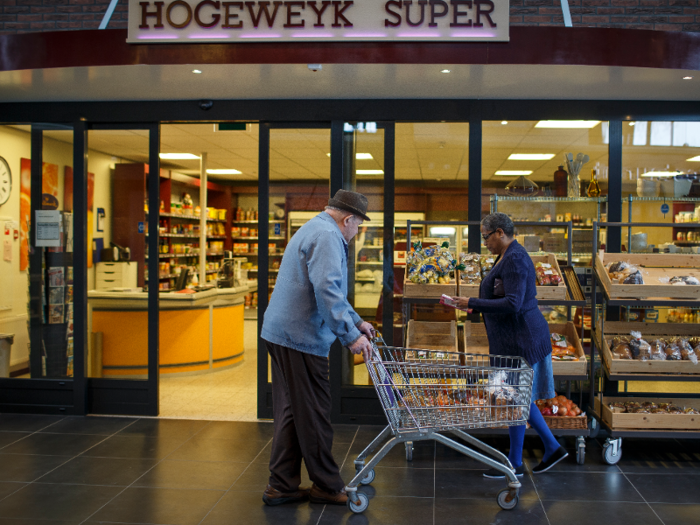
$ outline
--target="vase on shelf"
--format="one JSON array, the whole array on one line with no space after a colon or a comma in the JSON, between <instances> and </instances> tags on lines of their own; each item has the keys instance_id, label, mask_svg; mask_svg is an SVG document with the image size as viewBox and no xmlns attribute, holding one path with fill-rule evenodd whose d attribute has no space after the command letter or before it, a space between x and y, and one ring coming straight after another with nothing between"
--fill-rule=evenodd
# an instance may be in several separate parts
<instances>
[{"instance_id":1,"label":"vase on shelf","mask_svg":"<svg viewBox=\"0 0 700 525\"><path fill-rule=\"evenodd\" d=\"M568 187L567 198L580 198L580 180L578 174L573 173L569 173L568 182Z\"/></svg>"},{"instance_id":2,"label":"vase on shelf","mask_svg":"<svg viewBox=\"0 0 700 525\"><path fill-rule=\"evenodd\" d=\"M589 185L588 184L587 195L589 197L600 197L601 191L597 178L597 172L594 168L591 172L591 177Z\"/></svg>"}]
</instances>

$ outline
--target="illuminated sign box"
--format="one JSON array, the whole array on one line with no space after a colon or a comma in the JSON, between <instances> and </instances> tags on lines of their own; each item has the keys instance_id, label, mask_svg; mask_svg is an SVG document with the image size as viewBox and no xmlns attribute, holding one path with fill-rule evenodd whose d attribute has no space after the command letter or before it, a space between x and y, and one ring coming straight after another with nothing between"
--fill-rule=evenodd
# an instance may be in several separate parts
<instances>
[{"instance_id":1,"label":"illuminated sign box","mask_svg":"<svg viewBox=\"0 0 700 525\"><path fill-rule=\"evenodd\" d=\"M130 0L128 43L236 42L363 41L509 41L509 2L505 0L391 0L253 1L187 0Z\"/></svg>"}]
</instances>

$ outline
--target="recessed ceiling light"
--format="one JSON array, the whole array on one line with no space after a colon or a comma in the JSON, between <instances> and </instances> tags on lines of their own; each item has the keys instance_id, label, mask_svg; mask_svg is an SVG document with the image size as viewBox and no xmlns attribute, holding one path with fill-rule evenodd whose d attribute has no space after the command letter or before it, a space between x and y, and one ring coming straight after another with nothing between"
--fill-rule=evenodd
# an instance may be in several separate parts
<instances>
[{"instance_id":1,"label":"recessed ceiling light","mask_svg":"<svg viewBox=\"0 0 700 525\"><path fill-rule=\"evenodd\" d=\"M666 171L662 172L661 171L657 172L648 172L641 175L643 177L674 177L683 174L679 171L673 172Z\"/></svg>"},{"instance_id":2,"label":"recessed ceiling light","mask_svg":"<svg viewBox=\"0 0 700 525\"><path fill-rule=\"evenodd\" d=\"M549 160L553 158L556 154L527 154L523 153L515 154L516 153L509 155L508 160Z\"/></svg>"},{"instance_id":3,"label":"recessed ceiling light","mask_svg":"<svg viewBox=\"0 0 700 525\"><path fill-rule=\"evenodd\" d=\"M683 80L689 80L693 78L692 76L687 76L683 77Z\"/></svg>"},{"instance_id":4,"label":"recessed ceiling light","mask_svg":"<svg viewBox=\"0 0 700 525\"><path fill-rule=\"evenodd\" d=\"M535 127L540 128L572 129L589 129L598 125L601 121L591 121L559 120L542 120L537 123Z\"/></svg>"},{"instance_id":5,"label":"recessed ceiling light","mask_svg":"<svg viewBox=\"0 0 700 525\"><path fill-rule=\"evenodd\" d=\"M451 73L451 70L448 69L444 69L439 72L446 74Z\"/></svg>"},{"instance_id":6,"label":"recessed ceiling light","mask_svg":"<svg viewBox=\"0 0 700 525\"><path fill-rule=\"evenodd\" d=\"M505 120L500 123L503 125L507 125L508 123L509 122Z\"/></svg>"},{"instance_id":7,"label":"recessed ceiling light","mask_svg":"<svg viewBox=\"0 0 700 525\"><path fill-rule=\"evenodd\" d=\"M199 160L200 158L199 156L188 153L160 153L159 155L161 159L172 160Z\"/></svg>"},{"instance_id":8,"label":"recessed ceiling light","mask_svg":"<svg viewBox=\"0 0 700 525\"><path fill-rule=\"evenodd\" d=\"M202 71L198 69L194 69L193 71L192 69L192 73L197 74L201 74L202 72Z\"/></svg>"},{"instance_id":9,"label":"recessed ceiling light","mask_svg":"<svg viewBox=\"0 0 700 525\"><path fill-rule=\"evenodd\" d=\"M629 122L629 126L635 126L636 122Z\"/></svg>"},{"instance_id":10,"label":"recessed ceiling light","mask_svg":"<svg viewBox=\"0 0 700 525\"><path fill-rule=\"evenodd\" d=\"M238 170L234 169L208 169L205 171L209 174L218 175L233 175L242 174L242 172Z\"/></svg>"},{"instance_id":11,"label":"recessed ceiling light","mask_svg":"<svg viewBox=\"0 0 700 525\"><path fill-rule=\"evenodd\" d=\"M531 170L500 170L495 172L495 175L500 176L523 176L532 174L534 172Z\"/></svg>"},{"instance_id":12,"label":"recessed ceiling light","mask_svg":"<svg viewBox=\"0 0 700 525\"><path fill-rule=\"evenodd\" d=\"M696 162L700 162L700 155L687 159L687 161Z\"/></svg>"},{"instance_id":13,"label":"recessed ceiling light","mask_svg":"<svg viewBox=\"0 0 700 525\"><path fill-rule=\"evenodd\" d=\"M356 170L356 175L382 175L384 174L383 170Z\"/></svg>"},{"instance_id":14,"label":"recessed ceiling light","mask_svg":"<svg viewBox=\"0 0 700 525\"><path fill-rule=\"evenodd\" d=\"M356 159L359 160L372 160L373 158L372 154L368 153L356 153ZM329 153L327 153L327 156L329 157L332 155Z\"/></svg>"}]
</instances>

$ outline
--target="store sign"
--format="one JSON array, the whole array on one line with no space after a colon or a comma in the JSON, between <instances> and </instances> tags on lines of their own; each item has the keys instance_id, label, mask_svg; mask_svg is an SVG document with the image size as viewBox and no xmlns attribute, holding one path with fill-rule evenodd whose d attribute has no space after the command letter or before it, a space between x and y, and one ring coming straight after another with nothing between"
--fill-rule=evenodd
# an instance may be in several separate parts
<instances>
[{"instance_id":1,"label":"store sign","mask_svg":"<svg viewBox=\"0 0 700 525\"><path fill-rule=\"evenodd\" d=\"M249 1L194 0L129 0L129 26L127 42L134 43L236 42L361 41L509 41L509 2L504 0L384 0Z\"/></svg>"}]
</instances>

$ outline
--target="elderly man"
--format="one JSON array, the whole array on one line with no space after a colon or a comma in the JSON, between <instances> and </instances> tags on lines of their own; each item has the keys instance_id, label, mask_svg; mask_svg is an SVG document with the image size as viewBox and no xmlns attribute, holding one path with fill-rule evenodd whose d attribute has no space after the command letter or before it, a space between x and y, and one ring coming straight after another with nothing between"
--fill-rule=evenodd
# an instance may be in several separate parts
<instances>
[{"instance_id":1,"label":"elderly man","mask_svg":"<svg viewBox=\"0 0 700 525\"><path fill-rule=\"evenodd\" d=\"M270 303L266 311L261 334L266 343L271 362L273 397L274 433L269 467L271 474L262 500L269 506L309 499L313 503L347 504L347 497L337 464L332 455L333 431L330 422L331 402L328 359L331 344L338 338L352 353L366 356L371 349L372 326L359 317L347 300L347 279L348 245L367 216L367 197L358 193L340 190L329 201L328 207L297 231L286 248ZM311 489L299 488L302 458L313 483Z\"/></svg>"}]
</instances>

